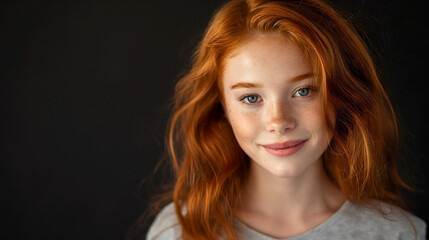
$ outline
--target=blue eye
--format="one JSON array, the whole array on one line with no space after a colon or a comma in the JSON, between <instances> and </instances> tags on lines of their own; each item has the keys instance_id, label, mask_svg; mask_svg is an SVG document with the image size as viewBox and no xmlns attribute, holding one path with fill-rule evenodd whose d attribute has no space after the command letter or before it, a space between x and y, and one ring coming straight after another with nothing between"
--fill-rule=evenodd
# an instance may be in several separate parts
<instances>
[{"instance_id":1,"label":"blue eye","mask_svg":"<svg viewBox=\"0 0 429 240\"><path fill-rule=\"evenodd\" d=\"M310 94L311 88L309 87L303 87L305 88L301 88L296 91L296 94L299 96L308 96Z\"/></svg>"},{"instance_id":2,"label":"blue eye","mask_svg":"<svg viewBox=\"0 0 429 240\"><path fill-rule=\"evenodd\" d=\"M256 95L250 95L242 97L241 101L245 100L244 101L245 103L252 104L256 103L261 99Z\"/></svg>"}]
</instances>

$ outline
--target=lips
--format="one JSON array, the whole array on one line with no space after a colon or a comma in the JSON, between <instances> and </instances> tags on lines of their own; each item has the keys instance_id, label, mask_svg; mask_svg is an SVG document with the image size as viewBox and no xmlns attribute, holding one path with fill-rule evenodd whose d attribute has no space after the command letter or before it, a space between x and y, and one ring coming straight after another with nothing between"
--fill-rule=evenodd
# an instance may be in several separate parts
<instances>
[{"instance_id":1,"label":"lips","mask_svg":"<svg viewBox=\"0 0 429 240\"><path fill-rule=\"evenodd\" d=\"M280 156L282 157L289 156L297 152L303 147L307 140L292 140L294 141L289 141L281 143L277 143L261 145L269 154L276 156Z\"/></svg>"}]
</instances>

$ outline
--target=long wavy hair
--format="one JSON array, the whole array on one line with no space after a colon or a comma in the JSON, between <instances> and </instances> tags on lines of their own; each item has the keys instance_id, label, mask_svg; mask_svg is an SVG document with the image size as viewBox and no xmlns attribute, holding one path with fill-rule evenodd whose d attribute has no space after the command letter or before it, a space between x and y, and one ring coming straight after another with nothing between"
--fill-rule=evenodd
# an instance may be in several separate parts
<instances>
[{"instance_id":1,"label":"long wavy hair","mask_svg":"<svg viewBox=\"0 0 429 240\"><path fill-rule=\"evenodd\" d=\"M398 206L402 203L398 188L407 186L398 175L395 165L395 158L398 142L397 125L390 101L382 86L375 66L366 46L353 27L336 11L324 2L317 0L291 0L281 1L259 0L232 0L219 9L212 19L195 53L192 68L177 84L175 90L173 114L169 123L168 138L168 147L176 175L173 196L176 212L182 228L183 239L217 239L220 234L230 239L236 239L233 227L233 210L239 200L246 183L246 178L249 167L249 160L238 144L230 126L225 118L221 102L222 97L221 75L224 63L229 54L239 46L244 38L252 33L279 32L302 48L312 65L316 83L319 90L325 117L326 127L334 132L332 141L322 156L325 170L350 201L357 203L364 203L375 198ZM329 121L328 111L335 113L335 121Z\"/></svg>"}]
</instances>

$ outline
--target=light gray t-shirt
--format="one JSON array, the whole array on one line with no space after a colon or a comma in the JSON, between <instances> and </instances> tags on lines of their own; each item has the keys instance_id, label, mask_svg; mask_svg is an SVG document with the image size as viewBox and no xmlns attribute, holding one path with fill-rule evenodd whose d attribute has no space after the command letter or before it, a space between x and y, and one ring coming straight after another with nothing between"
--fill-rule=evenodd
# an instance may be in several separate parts
<instances>
[{"instance_id":1,"label":"light gray t-shirt","mask_svg":"<svg viewBox=\"0 0 429 240\"><path fill-rule=\"evenodd\" d=\"M353 240L357 239L374 240L407 240L416 239L414 229L403 213L407 215L413 223L417 232L417 240L425 240L426 230L426 225L424 221L417 217L396 207L392 207L385 203L380 203L383 209L387 211L388 215L384 217L376 210L372 208L359 205L346 201L340 209L333 215L325 221L316 227L296 237L288 238L288 240L309 240L313 239L322 240ZM162 240L181 239L181 228L175 213L174 206L171 202L158 215L148 231L147 240ZM240 240L279 240L268 236L253 229L236 219L234 225L238 236Z\"/></svg>"}]
</instances>

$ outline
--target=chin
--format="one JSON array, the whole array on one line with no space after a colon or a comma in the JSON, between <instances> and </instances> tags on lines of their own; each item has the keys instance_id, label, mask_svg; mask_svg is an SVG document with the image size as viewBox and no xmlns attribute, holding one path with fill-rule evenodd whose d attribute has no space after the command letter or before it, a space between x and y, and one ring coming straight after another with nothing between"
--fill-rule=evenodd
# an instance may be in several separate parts
<instances>
[{"instance_id":1,"label":"chin","mask_svg":"<svg viewBox=\"0 0 429 240\"><path fill-rule=\"evenodd\" d=\"M304 172L304 170L298 167L292 167L288 166L290 167L279 167L272 170L270 170L270 173L277 177L284 178L293 178L301 176Z\"/></svg>"},{"instance_id":2,"label":"chin","mask_svg":"<svg viewBox=\"0 0 429 240\"><path fill-rule=\"evenodd\" d=\"M268 172L277 177L284 178L294 178L299 177L309 172L313 172L323 166L319 162L321 159L315 156L303 155L299 154L292 159L281 159L279 162L279 159L274 160L271 165L260 165L260 167L265 168Z\"/></svg>"}]
</instances>

